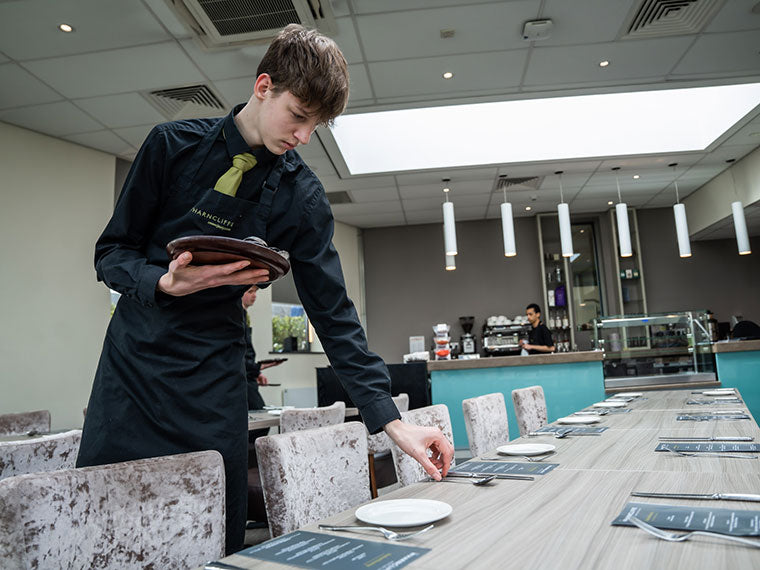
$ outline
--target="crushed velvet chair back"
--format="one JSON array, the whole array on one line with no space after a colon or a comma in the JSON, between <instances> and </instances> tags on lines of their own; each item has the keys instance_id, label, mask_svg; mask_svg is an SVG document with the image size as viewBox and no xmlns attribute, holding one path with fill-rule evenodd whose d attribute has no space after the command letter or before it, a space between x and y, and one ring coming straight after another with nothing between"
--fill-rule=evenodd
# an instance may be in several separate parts
<instances>
[{"instance_id":1,"label":"crushed velvet chair back","mask_svg":"<svg viewBox=\"0 0 760 570\"><path fill-rule=\"evenodd\" d=\"M541 386L533 386L522 389L512 390L512 397L517 421L521 436L547 425L547 410L544 392Z\"/></svg>"},{"instance_id":2,"label":"crushed velvet chair back","mask_svg":"<svg viewBox=\"0 0 760 570\"><path fill-rule=\"evenodd\" d=\"M430 406L416 409L401 414L404 422L420 426L435 427L439 428L447 439L453 444L453 433L448 408L443 404ZM395 443L391 441L391 447L397 479L401 486L407 486L428 476L419 463L400 449ZM452 458L452 467L454 462Z\"/></svg>"},{"instance_id":3,"label":"crushed velvet chair back","mask_svg":"<svg viewBox=\"0 0 760 570\"><path fill-rule=\"evenodd\" d=\"M349 422L331 426L262 437L256 439L256 449L271 537L276 537L369 500L370 496L367 460L366 431L364 425L358 422Z\"/></svg>"},{"instance_id":4,"label":"crushed velvet chair back","mask_svg":"<svg viewBox=\"0 0 760 570\"><path fill-rule=\"evenodd\" d=\"M368 435L368 454L374 454L381 453L389 451L391 446L391 440L383 430L373 435ZM402 393L392 398L398 409L402 413L408 411L409 405L409 397L407 393Z\"/></svg>"},{"instance_id":5,"label":"crushed velvet chair back","mask_svg":"<svg viewBox=\"0 0 760 570\"><path fill-rule=\"evenodd\" d=\"M222 557L224 553L225 531L225 479L222 456L214 450L98 466L24 475L0 481L0 559L2 568L88 568L128 570L148 568L191 568Z\"/></svg>"},{"instance_id":6,"label":"crushed velvet chair back","mask_svg":"<svg viewBox=\"0 0 760 570\"><path fill-rule=\"evenodd\" d=\"M494 393L478 397L463 400L462 404L463 412L470 451L473 457L483 455L499 446L507 444L509 440L507 412L503 393Z\"/></svg>"},{"instance_id":7,"label":"crushed velvet chair back","mask_svg":"<svg viewBox=\"0 0 760 570\"><path fill-rule=\"evenodd\" d=\"M81 438L82 430L72 430L67 432L14 441L0 441L0 480L10 477L24 474L74 468Z\"/></svg>"},{"instance_id":8,"label":"crushed velvet chair back","mask_svg":"<svg viewBox=\"0 0 760 570\"><path fill-rule=\"evenodd\" d=\"M24 434L33 431L45 433L50 431L51 421L50 412L46 410L18 413L13 413L0 415L0 435L15 435Z\"/></svg>"},{"instance_id":9,"label":"crushed velvet chair back","mask_svg":"<svg viewBox=\"0 0 760 570\"><path fill-rule=\"evenodd\" d=\"M341 401L336 401L331 406L312 408L299 408L283 410L280 417L280 433L305 430L339 424L345 422L345 403Z\"/></svg>"}]
</instances>

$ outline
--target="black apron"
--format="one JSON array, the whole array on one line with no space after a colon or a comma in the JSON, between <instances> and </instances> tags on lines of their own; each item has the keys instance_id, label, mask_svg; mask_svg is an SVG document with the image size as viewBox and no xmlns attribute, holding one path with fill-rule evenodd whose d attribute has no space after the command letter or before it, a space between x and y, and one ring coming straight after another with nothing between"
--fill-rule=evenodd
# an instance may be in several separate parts
<instances>
[{"instance_id":1,"label":"black apron","mask_svg":"<svg viewBox=\"0 0 760 570\"><path fill-rule=\"evenodd\" d=\"M219 451L224 458L226 475L227 553L239 550L243 546L247 501L247 394L244 361L244 316L241 297L247 286L221 286L181 297L172 297L156 292L160 307L147 307L124 295L120 298L107 332L90 399L77 463L78 467L210 449ZM267 224L284 165L280 156L262 186L257 202L227 195L210 188L200 188L193 182L222 130L224 121L220 121L198 144L192 159L169 192L146 248L147 263L168 267L165 245L174 238L202 234L242 238L255 235L267 240Z\"/></svg>"}]
</instances>

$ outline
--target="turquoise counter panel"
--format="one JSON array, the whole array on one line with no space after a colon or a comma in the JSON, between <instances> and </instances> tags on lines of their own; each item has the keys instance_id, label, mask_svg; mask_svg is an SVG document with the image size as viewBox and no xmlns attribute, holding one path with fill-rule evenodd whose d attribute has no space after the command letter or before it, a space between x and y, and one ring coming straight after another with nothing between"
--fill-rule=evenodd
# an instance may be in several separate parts
<instances>
[{"instance_id":1,"label":"turquoise counter panel","mask_svg":"<svg viewBox=\"0 0 760 570\"><path fill-rule=\"evenodd\" d=\"M756 421L760 421L760 351L747 351L743 352L734 352L716 353L717 376L722 386L738 388L746 404Z\"/></svg>"},{"instance_id":2,"label":"turquoise counter panel","mask_svg":"<svg viewBox=\"0 0 760 570\"><path fill-rule=\"evenodd\" d=\"M434 404L446 404L450 411L456 449L465 449L469 447L465 429L461 403L464 399L497 392L503 392L507 409L510 440L519 437L519 430L516 422L511 395L512 390L537 385L543 386L547 405L548 421L553 421L605 398L602 362L596 361L575 363L436 371L431 371L432 399Z\"/></svg>"}]
</instances>

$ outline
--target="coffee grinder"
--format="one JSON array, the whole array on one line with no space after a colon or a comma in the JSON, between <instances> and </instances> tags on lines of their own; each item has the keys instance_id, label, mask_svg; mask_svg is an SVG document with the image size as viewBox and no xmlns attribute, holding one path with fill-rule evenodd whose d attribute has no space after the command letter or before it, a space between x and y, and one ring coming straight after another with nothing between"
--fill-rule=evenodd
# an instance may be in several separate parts
<instances>
[{"instance_id":1,"label":"coffee grinder","mask_svg":"<svg viewBox=\"0 0 760 570\"><path fill-rule=\"evenodd\" d=\"M476 339L471 333L474 323L474 317L472 316L459 317L459 322L464 332L460 338L461 354L476 354Z\"/></svg>"}]
</instances>

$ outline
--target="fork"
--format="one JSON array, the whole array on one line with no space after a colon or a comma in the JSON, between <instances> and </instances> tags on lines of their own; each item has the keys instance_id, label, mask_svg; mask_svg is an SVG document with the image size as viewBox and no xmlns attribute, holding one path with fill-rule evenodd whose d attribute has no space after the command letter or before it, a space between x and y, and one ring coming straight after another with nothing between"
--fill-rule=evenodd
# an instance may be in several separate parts
<instances>
[{"instance_id":1,"label":"fork","mask_svg":"<svg viewBox=\"0 0 760 570\"><path fill-rule=\"evenodd\" d=\"M546 452L540 456L519 456L519 455L507 457L488 457L482 459L485 461L511 461L514 459L521 459L525 460L529 462L540 462L549 457L556 454L556 451L552 450L553 451Z\"/></svg>"},{"instance_id":2,"label":"fork","mask_svg":"<svg viewBox=\"0 0 760 570\"><path fill-rule=\"evenodd\" d=\"M324 525L320 524L318 528L325 530L356 532L354 531L366 530L373 531L382 533L386 539L393 541L402 541L419 535L435 527L432 524L425 528L417 531L400 533L378 526L338 526Z\"/></svg>"},{"instance_id":3,"label":"fork","mask_svg":"<svg viewBox=\"0 0 760 570\"><path fill-rule=\"evenodd\" d=\"M733 454L721 452L701 452L697 453L693 452L686 452L680 451L669 447L665 449L670 452L680 456L691 457L712 456L716 457L733 458L752 459L756 459L759 457L755 455L743 455Z\"/></svg>"},{"instance_id":4,"label":"fork","mask_svg":"<svg viewBox=\"0 0 760 570\"><path fill-rule=\"evenodd\" d=\"M760 548L760 541L756 541L748 539L706 531L693 531L685 533L678 533L666 531L651 525L641 520L634 516L629 516L626 520L639 528L647 532L660 539L672 542L681 542L689 540L693 535L700 535L718 538L758 548Z\"/></svg>"}]
</instances>

